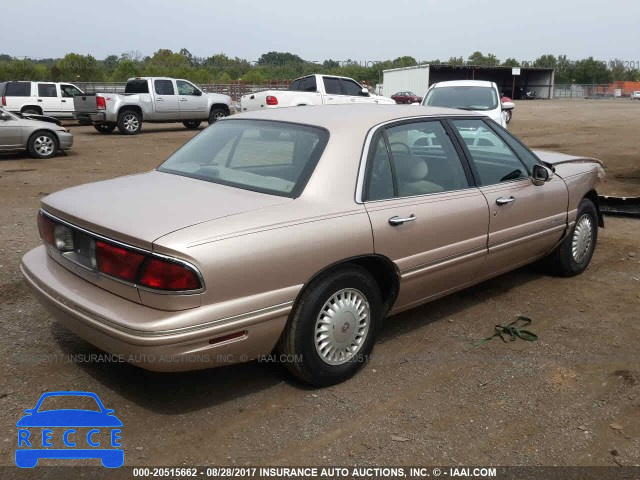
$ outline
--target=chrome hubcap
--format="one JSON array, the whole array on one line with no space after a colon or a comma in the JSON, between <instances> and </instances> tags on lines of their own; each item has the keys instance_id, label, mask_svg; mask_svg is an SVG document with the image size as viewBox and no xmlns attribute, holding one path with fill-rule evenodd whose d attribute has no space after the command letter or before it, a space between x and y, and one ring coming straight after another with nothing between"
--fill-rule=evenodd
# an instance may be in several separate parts
<instances>
[{"instance_id":1,"label":"chrome hubcap","mask_svg":"<svg viewBox=\"0 0 640 480\"><path fill-rule=\"evenodd\" d=\"M55 146L54 142L50 137L46 136L41 136L36 138L34 145L36 152L41 155L45 156L50 155L53 151Z\"/></svg>"},{"instance_id":2,"label":"chrome hubcap","mask_svg":"<svg viewBox=\"0 0 640 480\"><path fill-rule=\"evenodd\" d=\"M134 131L138 130L139 122L136 116L132 115L126 115L124 119L124 125L126 130L129 131Z\"/></svg>"},{"instance_id":3,"label":"chrome hubcap","mask_svg":"<svg viewBox=\"0 0 640 480\"><path fill-rule=\"evenodd\" d=\"M578 263L582 262L587 255L592 245L593 227L593 222L591 217L585 214L577 221L572 240L572 254L574 261Z\"/></svg>"},{"instance_id":4,"label":"chrome hubcap","mask_svg":"<svg viewBox=\"0 0 640 480\"><path fill-rule=\"evenodd\" d=\"M218 112L213 115L213 117L216 121L217 120L224 118L225 116L223 112Z\"/></svg>"},{"instance_id":5,"label":"chrome hubcap","mask_svg":"<svg viewBox=\"0 0 640 480\"><path fill-rule=\"evenodd\" d=\"M353 289L343 289L331 296L324 304L317 318L315 326L315 345L316 351L322 360L329 365L341 365L352 359L362 347L367 336L370 324L370 307L365 297L360 291Z\"/></svg>"}]
</instances>

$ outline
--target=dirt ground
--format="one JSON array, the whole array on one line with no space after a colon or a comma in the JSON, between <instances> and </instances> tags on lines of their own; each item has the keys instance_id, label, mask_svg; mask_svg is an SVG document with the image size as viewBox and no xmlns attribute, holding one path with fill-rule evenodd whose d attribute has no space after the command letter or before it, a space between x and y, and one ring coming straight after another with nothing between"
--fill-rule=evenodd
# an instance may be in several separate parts
<instances>
[{"instance_id":1,"label":"dirt ground","mask_svg":"<svg viewBox=\"0 0 640 480\"><path fill-rule=\"evenodd\" d=\"M268 465L291 464L366 465L416 464L429 465L640 465L640 219L607 218L591 266L583 275L571 279L552 278L528 267L386 320L371 361L354 379L319 391L300 384L276 364L257 362L195 373L157 374L119 363L81 363L69 361L67 355L101 353L54 322L22 282L18 268L20 256L40 243L35 218L41 196L73 185L151 169L194 134L177 125L159 126L144 125L141 136L100 135L90 127L71 126L76 143L68 155L42 161L15 154L0 156L0 404L0 465L12 465L17 433L15 423L45 391L80 390L95 392L122 421L126 465ZM640 196L640 102L568 100L518 102L510 128L531 146L596 157L605 160L608 175L602 193ZM540 336L537 342L494 340L477 349L469 344L492 333L494 324L511 322L518 313L533 319L530 329Z\"/></svg>"}]
</instances>

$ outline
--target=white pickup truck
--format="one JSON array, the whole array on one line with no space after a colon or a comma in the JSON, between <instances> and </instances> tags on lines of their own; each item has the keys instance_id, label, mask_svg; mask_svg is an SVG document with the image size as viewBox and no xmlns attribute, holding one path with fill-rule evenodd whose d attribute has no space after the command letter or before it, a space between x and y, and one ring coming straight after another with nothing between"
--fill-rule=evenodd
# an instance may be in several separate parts
<instances>
[{"instance_id":1,"label":"white pickup truck","mask_svg":"<svg viewBox=\"0 0 640 480\"><path fill-rule=\"evenodd\" d=\"M374 95L351 78L326 75L315 74L295 79L287 91L273 90L268 90L241 96L241 112L259 110L263 108L274 108L309 105L374 103L381 104L395 104L396 102L390 98Z\"/></svg>"},{"instance_id":2,"label":"white pickup truck","mask_svg":"<svg viewBox=\"0 0 640 480\"><path fill-rule=\"evenodd\" d=\"M142 122L162 123L181 122L189 129L197 129L203 120L207 120L210 124L223 117L230 115L231 98L226 95L205 93L187 80L159 77L136 77L128 80L123 94L111 93L83 94L74 97L74 117L82 124L92 124L96 130L102 133L110 133L117 127L121 133L131 135L139 133L142 127Z\"/></svg>"}]
</instances>

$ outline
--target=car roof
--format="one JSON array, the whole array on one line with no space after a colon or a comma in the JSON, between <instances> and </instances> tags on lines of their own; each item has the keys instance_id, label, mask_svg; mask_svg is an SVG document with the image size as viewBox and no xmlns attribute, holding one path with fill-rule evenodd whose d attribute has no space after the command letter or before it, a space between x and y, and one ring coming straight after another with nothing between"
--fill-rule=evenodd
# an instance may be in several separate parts
<instances>
[{"instance_id":1,"label":"car roof","mask_svg":"<svg viewBox=\"0 0 640 480\"><path fill-rule=\"evenodd\" d=\"M292 107L262 110L242 113L223 119L225 121L232 121L236 119L252 119L280 121L319 126L331 130L342 128L358 127L367 129L379 124L395 120L409 119L414 117L473 116L484 118L482 115L460 110L436 107L426 107L415 105L390 105L363 104L359 105L331 105Z\"/></svg>"},{"instance_id":2,"label":"car roof","mask_svg":"<svg viewBox=\"0 0 640 480\"><path fill-rule=\"evenodd\" d=\"M448 87L467 86L493 87L494 83L493 82L477 80L457 80L455 81L447 81L439 82L432 87L437 88Z\"/></svg>"}]
</instances>

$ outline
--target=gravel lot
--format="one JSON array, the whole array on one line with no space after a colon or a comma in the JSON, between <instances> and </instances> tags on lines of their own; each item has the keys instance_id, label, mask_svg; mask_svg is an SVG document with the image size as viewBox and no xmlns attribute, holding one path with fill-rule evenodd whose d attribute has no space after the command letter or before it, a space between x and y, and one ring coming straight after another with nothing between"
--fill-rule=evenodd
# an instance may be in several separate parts
<instances>
[{"instance_id":1,"label":"gravel lot","mask_svg":"<svg viewBox=\"0 0 640 480\"><path fill-rule=\"evenodd\" d=\"M126 465L229 464L233 465L302 464L352 465L357 464L640 465L640 220L608 217L590 268L581 276L569 279L550 278L527 267L385 321L372 361L359 375L344 384L317 391L299 383L275 363L254 363L184 374L156 374L121 363L80 363L69 361L67 355L101 353L51 320L22 282L18 268L20 257L39 243L35 218L41 196L65 187L151 169L194 134L180 125L156 126L145 124L141 136L100 135L90 127L71 126L76 143L68 155L42 162L14 154L0 156L0 368L3 372L0 390L0 464L12 466L16 436L15 421L47 390L92 390L122 419ZM640 195L640 101L518 101L510 128L532 146L604 159L609 176L600 193ZM496 339L476 349L469 344L492 333L494 324L509 322L520 314L530 317L540 341L504 343Z\"/></svg>"}]
</instances>

